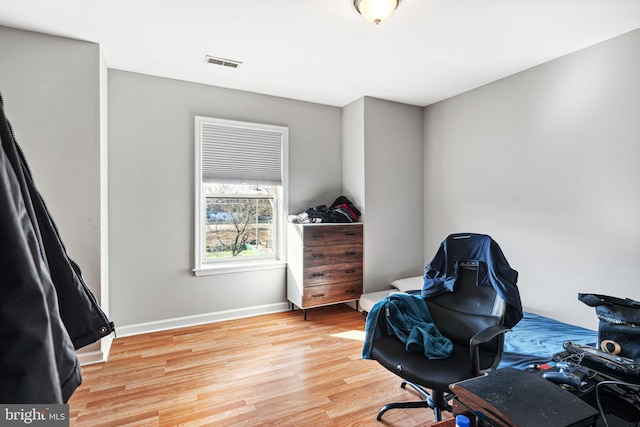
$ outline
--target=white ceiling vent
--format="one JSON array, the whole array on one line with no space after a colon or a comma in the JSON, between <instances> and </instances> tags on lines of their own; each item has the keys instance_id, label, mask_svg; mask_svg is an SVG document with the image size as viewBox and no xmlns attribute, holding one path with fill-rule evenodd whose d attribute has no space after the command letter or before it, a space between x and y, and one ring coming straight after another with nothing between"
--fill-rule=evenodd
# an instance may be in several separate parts
<instances>
[{"instance_id":1,"label":"white ceiling vent","mask_svg":"<svg viewBox=\"0 0 640 427\"><path fill-rule=\"evenodd\" d=\"M238 68L242 63L243 62L223 58L215 57L208 55L206 55L205 59L205 63L210 64L218 65L226 67L234 68Z\"/></svg>"}]
</instances>

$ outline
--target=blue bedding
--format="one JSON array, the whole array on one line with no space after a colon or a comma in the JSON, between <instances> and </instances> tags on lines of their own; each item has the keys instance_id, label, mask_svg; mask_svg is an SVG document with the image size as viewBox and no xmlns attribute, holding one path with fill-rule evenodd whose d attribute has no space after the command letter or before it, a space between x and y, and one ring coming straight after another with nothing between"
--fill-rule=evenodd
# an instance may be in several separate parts
<instances>
[{"instance_id":1,"label":"blue bedding","mask_svg":"<svg viewBox=\"0 0 640 427\"><path fill-rule=\"evenodd\" d=\"M522 320L505 335L504 353L499 368L509 366L519 369L523 369L532 364L541 364L551 361L553 355L563 351L563 343L569 341L594 346L597 341L597 331L592 330L568 324L542 316L525 311Z\"/></svg>"}]
</instances>

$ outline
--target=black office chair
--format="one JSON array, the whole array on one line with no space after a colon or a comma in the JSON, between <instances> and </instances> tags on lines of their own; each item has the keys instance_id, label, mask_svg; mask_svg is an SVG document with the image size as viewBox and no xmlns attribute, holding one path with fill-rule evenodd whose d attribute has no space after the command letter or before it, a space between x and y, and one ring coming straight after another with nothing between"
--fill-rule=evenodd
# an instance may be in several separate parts
<instances>
[{"instance_id":1,"label":"black office chair","mask_svg":"<svg viewBox=\"0 0 640 427\"><path fill-rule=\"evenodd\" d=\"M401 385L402 389L408 385L419 394L422 400L405 402L389 403L380 409L377 416L379 421L386 411L396 408L433 408L436 421L442 420L442 411L452 411L450 401L453 396L449 388L450 384L477 376L489 370L495 369L501 359L505 332L509 330L503 323L507 304L491 286L478 286L477 282L479 262L475 261L457 261L458 273L452 292L447 292L425 299L425 303L434 322L441 334L451 340L453 347L451 356L443 359L428 359L424 354L407 352L403 343L394 335L388 333L384 323L384 310L380 310L377 324L384 326L379 329L381 336L372 340L370 358L376 360L386 368L404 379Z\"/></svg>"}]
</instances>

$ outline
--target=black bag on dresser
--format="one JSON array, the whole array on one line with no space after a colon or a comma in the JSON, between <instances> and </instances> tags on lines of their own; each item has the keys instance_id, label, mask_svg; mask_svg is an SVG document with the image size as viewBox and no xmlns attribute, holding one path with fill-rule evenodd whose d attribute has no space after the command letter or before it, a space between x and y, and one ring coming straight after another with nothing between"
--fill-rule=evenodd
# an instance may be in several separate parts
<instances>
[{"instance_id":1,"label":"black bag on dresser","mask_svg":"<svg viewBox=\"0 0 640 427\"><path fill-rule=\"evenodd\" d=\"M629 299L624 299L611 296L596 294L578 294L578 299L589 306L594 307L599 320L598 337L598 348L608 353L632 359L640 364L640 302Z\"/></svg>"}]
</instances>

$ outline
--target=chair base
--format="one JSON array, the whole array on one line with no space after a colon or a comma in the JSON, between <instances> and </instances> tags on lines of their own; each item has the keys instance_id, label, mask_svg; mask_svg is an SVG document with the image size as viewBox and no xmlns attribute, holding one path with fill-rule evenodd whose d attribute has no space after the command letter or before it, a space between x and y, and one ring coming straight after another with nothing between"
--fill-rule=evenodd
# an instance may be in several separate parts
<instances>
[{"instance_id":1,"label":"chair base","mask_svg":"<svg viewBox=\"0 0 640 427\"><path fill-rule=\"evenodd\" d=\"M434 390L430 393L420 386L408 381L402 381L401 388L406 389L407 384L423 399L418 401L396 402L387 404L379 409L376 419L380 422L384 413L391 409L424 408L430 408L434 410L435 421L442 421L442 411L452 412L452 408L448 401L454 396L451 394L445 394L440 391Z\"/></svg>"}]
</instances>

